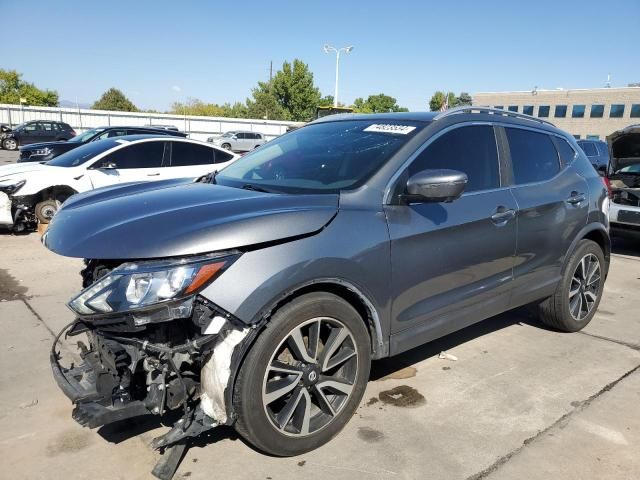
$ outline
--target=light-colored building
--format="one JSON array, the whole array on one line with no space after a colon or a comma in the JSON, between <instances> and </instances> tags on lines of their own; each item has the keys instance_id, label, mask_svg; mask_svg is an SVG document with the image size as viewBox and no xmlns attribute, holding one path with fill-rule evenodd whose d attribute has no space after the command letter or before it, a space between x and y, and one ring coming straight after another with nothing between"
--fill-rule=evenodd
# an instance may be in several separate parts
<instances>
[{"instance_id":1,"label":"light-colored building","mask_svg":"<svg viewBox=\"0 0 640 480\"><path fill-rule=\"evenodd\" d=\"M481 92L473 95L473 105L492 107L515 111L544 119L553 123L558 127L572 134L577 138L596 138L603 139L612 132L632 124L640 124L640 86L635 86L616 88L572 89L540 90L505 92Z\"/></svg>"}]
</instances>

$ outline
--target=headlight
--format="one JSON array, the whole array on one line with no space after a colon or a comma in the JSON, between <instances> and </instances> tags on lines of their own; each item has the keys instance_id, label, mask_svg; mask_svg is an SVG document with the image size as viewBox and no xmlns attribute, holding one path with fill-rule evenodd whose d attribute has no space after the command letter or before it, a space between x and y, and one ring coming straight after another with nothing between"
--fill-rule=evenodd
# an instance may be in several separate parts
<instances>
[{"instance_id":1,"label":"headlight","mask_svg":"<svg viewBox=\"0 0 640 480\"><path fill-rule=\"evenodd\" d=\"M15 180L6 180L0 181L0 191L10 195L14 194L21 188L26 184L26 180Z\"/></svg>"},{"instance_id":2,"label":"headlight","mask_svg":"<svg viewBox=\"0 0 640 480\"><path fill-rule=\"evenodd\" d=\"M68 303L69 308L81 317L106 316L126 313L132 315L136 325L188 317L191 313L194 295L217 277L239 257L236 253L223 255L209 255L169 261L154 261L124 264L111 272L83 291Z\"/></svg>"},{"instance_id":3,"label":"headlight","mask_svg":"<svg viewBox=\"0 0 640 480\"><path fill-rule=\"evenodd\" d=\"M33 151L32 156L45 156L49 155L52 151L52 148L47 147L45 148L40 148Z\"/></svg>"}]
</instances>

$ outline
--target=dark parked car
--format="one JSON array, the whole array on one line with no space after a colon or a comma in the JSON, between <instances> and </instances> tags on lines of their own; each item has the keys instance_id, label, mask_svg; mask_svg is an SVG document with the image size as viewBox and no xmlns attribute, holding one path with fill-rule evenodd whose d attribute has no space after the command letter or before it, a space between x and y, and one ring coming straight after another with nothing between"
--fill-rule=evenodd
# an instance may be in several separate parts
<instances>
[{"instance_id":1,"label":"dark parked car","mask_svg":"<svg viewBox=\"0 0 640 480\"><path fill-rule=\"evenodd\" d=\"M114 127L99 127L88 130L66 141L34 143L20 148L20 156L17 162L47 161L52 159L63 153L71 150L87 143L108 138L130 135L150 134L159 135L169 135L173 136L186 137L185 133L162 128L142 127L112 126Z\"/></svg>"},{"instance_id":2,"label":"dark parked car","mask_svg":"<svg viewBox=\"0 0 640 480\"><path fill-rule=\"evenodd\" d=\"M55 121L43 120L41 121L29 121L18 126L13 130L5 134L2 140L2 147L8 150L16 150L21 146L39 142L58 141L65 141L70 139L77 134L67 123Z\"/></svg>"},{"instance_id":3,"label":"dark parked car","mask_svg":"<svg viewBox=\"0 0 640 480\"><path fill-rule=\"evenodd\" d=\"M578 140L577 144L581 147L585 154L596 170L603 173L606 171L609 160L609 150L606 142L599 140L594 140L586 139L584 140Z\"/></svg>"},{"instance_id":4,"label":"dark parked car","mask_svg":"<svg viewBox=\"0 0 640 480\"><path fill-rule=\"evenodd\" d=\"M209 177L209 183L166 182L126 185L73 196L56 215L42 241L52 252L85 259L83 291L68 303L79 319L60 334L88 336L79 343L83 362L67 369L54 353L51 364L58 384L75 404L73 417L90 428L131 416L184 408L184 418L152 444L158 448L174 445L215 426L233 423L240 434L263 451L280 456L297 455L321 446L339 432L356 411L368 382L371 361L397 354L531 301L540 305L540 319L557 330L577 332L591 321L600 301L609 264L607 188L573 138L551 124L525 115L480 107L463 107L443 112L331 115L277 138Z\"/></svg>"}]
</instances>

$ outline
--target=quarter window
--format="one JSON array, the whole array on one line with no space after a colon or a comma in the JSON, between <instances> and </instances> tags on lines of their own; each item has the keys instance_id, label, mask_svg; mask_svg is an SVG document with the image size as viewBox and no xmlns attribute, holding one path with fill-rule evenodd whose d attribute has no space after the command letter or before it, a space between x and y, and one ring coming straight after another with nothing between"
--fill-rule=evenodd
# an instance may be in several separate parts
<instances>
[{"instance_id":1,"label":"quarter window","mask_svg":"<svg viewBox=\"0 0 640 480\"><path fill-rule=\"evenodd\" d=\"M585 105L573 105L572 110L572 118L583 118L585 115Z\"/></svg>"},{"instance_id":2,"label":"quarter window","mask_svg":"<svg viewBox=\"0 0 640 480\"><path fill-rule=\"evenodd\" d=\"M640 116L640 104L632 104L631 107L630 117L633 118L639 118Z\"/></svg>"},{"instance_id":3,"label":"quarter window","mask_svg":"<svg viewBox=\"0 0 640 480\"><path fill-rule=\"evenodd\" d=\"M538 117L542 118L546 118L549 117L550 111L550 106L546 105L540 105L538 109Z\"/></svg>"},{"instance_id":4,"label":"quarter window","mask_svg":"<svg viewBox=\"0 0 640 480\"><path fill-rule=\"evenodd\" d=\"M410 176L423 170L430 169L452 169L467 173L468 181L465 191L469 192L496 188L500 186L498 161L495 137L493 127L483 125L481 126L470 126L457 128L444 134L428 146L414 161L409 168L408 172Z\"/></svg>"},{"instance_id":5,"label":"quarter window","mask_svg":"<svg viewBox=\"0 0 640 480\"><path fill-rule=\"evenodd\" d=\"M159 141L152 141L125 146L104 158L100 163L114 163L118 169L158 168L162 166L164 147L165 142Z\"/></svg>"},{"instance_id":6,"label":"quarter window","mask_svg":"<svg viewBox=\"0 0 640 480\"><path fill-rule=\"evenodd\" d=\"M594 104L591 106L591 110L590 117L593 118L602 118L604 114L604 104Z\"/></svg>"},{"instance_id":7,"label":"quarter window","mask_svg":"<svg viewBox=\"0 0 640 480\"><path fill-rule=\"evenodd\" d=\"M622 118L624 114L624 109L625 105L623 104L612 104L610 110L610 118Z\"/></svg>"},{"instance_id":8,"label":"quarter window","mask_svg":"<svg viewBox=\"0 0 640 480\"><path fill-rule=\"evenodd\" d=\"M565 105L556 105L555 108L554 117L557 118L565 118L567 113L567 106Z\"/></svg>"},{"instance_id":9,"label":"quarter window","mask_svg":"<svg viewBox=\"0 0 640 480\"><path fill-rule=\"evenodd\" d=\"M522 184L543 181L551 178L559 172L560 167L558 159L558 154L550 137L546 134L535 132L528 130L512 128L505 128L509 145L515 184Z\"/></svg>"},{"instance_id":10,"label":"quarter window","mask_svg":"<svg viewBox=\"0 0 640 480\"><path fill-rule=\"evenodd\" d=\"M523 106L523 112L524 114L532 116L534 111L534 107L531 105L527 105Z\"/></svg>"},{"instance_id":11,"label":"quarter window","mask_svg":"<svg viewBox=\"0 0 640 480\"><path fill-rule=\"evenodd\" d=\"M561 162L563 165L567 165L571 163L575 157L576 152L566 140L556 137L554 142L556 145Z\"/></svg>"}]
</instances>

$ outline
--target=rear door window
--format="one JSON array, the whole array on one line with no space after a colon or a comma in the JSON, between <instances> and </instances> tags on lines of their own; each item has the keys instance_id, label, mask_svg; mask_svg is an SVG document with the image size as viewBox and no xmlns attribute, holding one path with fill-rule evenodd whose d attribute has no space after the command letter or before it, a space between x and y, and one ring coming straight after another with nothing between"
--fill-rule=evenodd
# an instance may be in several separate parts
<instances>
[{"instance_id":1,"label":"rear door window","mask_svg":"<svg viewBox=\"0 0 640 480\"><path fill-rule=\"evenodd\" d=\"M551 178L559 172L560 168L558 153L549 135L524 129L505 127L507 137L509 145L514 181L516 185L543 181Z\"/></svg>"},{"instance_id":2,"label":"rear door window","mask_svg":"<svg viewBox=\"0 0 640 480\"><path fill-rule=\"evenodd\" d=\"M209 147L185 142L171 142L172 146L171 166L174 167L211 164L215 163L215 150Z\"/></svg>"},{"instance_id":3,"label":"rear door window","mask_svg":"<svg viewBox=\"0 0 640 480\"><path fill-rule=\"evenodd\" d=\"M164 151L164 146L165 142L159 141L153 141L129 145L122 148L104 158L102 163L110 162L115 164L117 169L161 168L162 164Z\"/></svg>"},{"instance_id":4,"label":"rear door window","mask_svg":"<svg viewBox=\"0 0 640 480\"><path fill-rule=\"evenodd\" d=\"M459 127L446 133L431 143L414 161L409 168L410 176L427 169L450 169L464 172L469 177L465 192L477 191L498 188L500 184L499 165L495 137L493 127L486 125Z\"/></svg>"}]
</instances>

